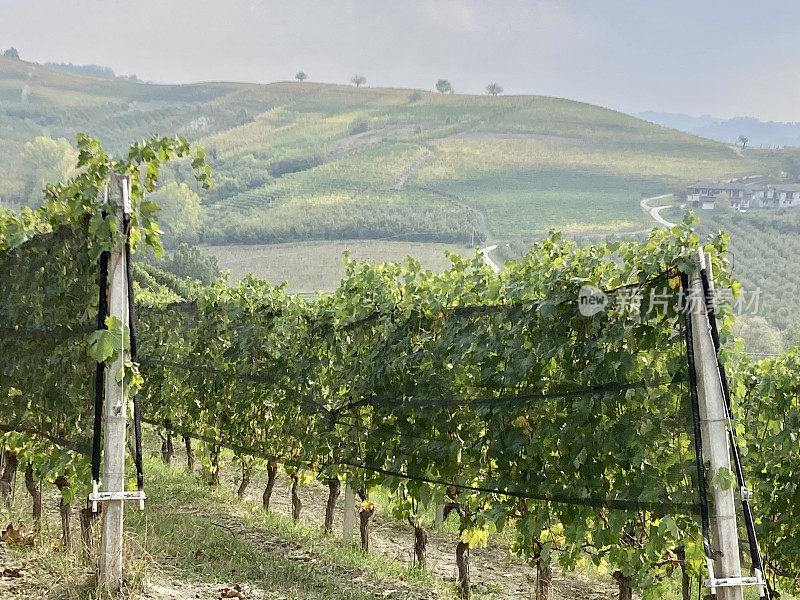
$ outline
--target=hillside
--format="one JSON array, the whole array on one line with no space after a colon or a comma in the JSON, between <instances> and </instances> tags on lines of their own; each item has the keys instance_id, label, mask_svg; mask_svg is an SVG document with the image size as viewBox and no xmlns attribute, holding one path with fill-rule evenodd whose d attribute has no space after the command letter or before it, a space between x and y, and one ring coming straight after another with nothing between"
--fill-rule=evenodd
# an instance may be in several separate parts
<instances>
[{"instance_id":1,"label":"hillside","mask_svg":"<svg viewBox=\"0 0 800 600\"><path fill-rule=\"evenodd\" d=\"M800 275L797 268L797 258L800 248L800 207L778 209L753 208L744 213L731 210L706 210L694 211L699 220L698 233L705 236L723 230L730 235L729 252L732 275L740 282L742 293L733 305L738 328L735 332L746 340L748 351L758 353L777 353L800 341ZM662 213L674 222L683 218L686 210L673 206ZM781 332L772 331L772 326Z\"/></svg>"},{"instance_id":2,"label":"hillside","mask_svg":"<svg viewBox=\"0 0 800 600\"><path fill-rule=\"evenodd\" d=\"M26 175L20 154L25 142L39 135L72 139L79 130L96 137L118 152L131 140L154 134L181 134L204 145L215 173L216 187L200 194L208 217L202 238L205 243L265 243L349 239L394 239L468 244L540 234L551 227L577 230L638 229L648 223L637 207L641 196L662 193L695 178L779 169L779 152L747 152L743 158L724 145L654 125L617 112L578 102L539 96L496 97L440 94L420 91L289 82L267 84L206 83L176 86L146 84L77 74L0 57L0 168L6 175L0 185L0 197L7 203L23 201Z\"/></svg>"},{"instance_id":3,"label":"hillside","mask_svg":"<svg viewBox=\"0 0 800 600\"><path fill-rule=\"evenodd\" d=\"M641 232L656 224L639 208L641 197L667 193L697 178L753 173L779 177L788 162L800 163L800 151L747 149L743 151L589 104L541 96L468 96L409 90L291 82L267 84L219 83L157 85L78 74L0 56L0 201L14 206L37 197L42 184L64 176L46 165L53 157L25 156L27 142L41 135L73 141L80 130L98 138L113 152L122 152L131 141L154 134L181 134L206 147L216 185L210 190L193 189L200 196L202 226L197 240L235 277L252 270L275 284L288 279L290 291L332 290L342 273L341 256L346 247L354 257L384 261L411 255L438 271L446 267L445 250L469 255L477 244L498 244L497 261L507 256L505 243L519 254L552 227L582 239L598 239L622 232ZM735 230L733 246L748 272L738 274L748 286L767 280L769 265L790 271L791 256L779 255L771 262L752 250L756 245L771 247L766 229ZM796 320L776 308L799 292L786 277L766 298L765 317L783 330ZM187 166L169 169L166 177L193 184Z\"/></svg>"}]
</instances>

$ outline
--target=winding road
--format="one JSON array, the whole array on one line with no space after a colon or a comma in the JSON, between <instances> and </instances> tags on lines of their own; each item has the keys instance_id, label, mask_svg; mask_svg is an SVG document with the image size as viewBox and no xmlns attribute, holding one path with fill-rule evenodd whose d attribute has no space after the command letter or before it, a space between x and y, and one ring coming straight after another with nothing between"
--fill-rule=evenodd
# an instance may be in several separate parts
<instances>
[{"instance_id":1,"label":"winding road","mask_svg":"<svg viewBox=\"0 0 800 600\"><path fill-rule=\"evenodd\" d=\"M500 273L501 267L494 262L489 255L489 253L497 248L497 245L492 245L481 249L479 251L481 254L485 263L491 268L494 273Z\"/></svg>"},{"instance_id":2,"label":"winding road","mask_svg":"<svg viewBox=\"0 0 800 600\"><path fill-rule=\"evenodd\" d=\"M659 212L668 207L667 205L652 207L649 204L650 201L665 199L673 196L672 194L664 194L658 196L646 198L640 201L640 206L645 212L649 212L651 218L661 225L668 228L674 227L676 224L668 221L661 216Z\"/></svg>"}]
</instances>

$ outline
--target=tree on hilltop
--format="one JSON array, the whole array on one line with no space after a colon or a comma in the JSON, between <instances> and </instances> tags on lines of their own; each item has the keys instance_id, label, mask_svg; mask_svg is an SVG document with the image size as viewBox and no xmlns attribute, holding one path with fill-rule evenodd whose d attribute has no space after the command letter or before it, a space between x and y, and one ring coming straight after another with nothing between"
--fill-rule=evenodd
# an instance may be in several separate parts
<instances>
[{"instance_id":1,"label":"tree on hilltop","mask_svg":"<svg viewBox=\"0 0 800 600\"><path fill-rule=\"evenodd\" d=\"M350 80L356 87L360 87L360 86L365 84L367 80L364 76L358 74L354 74Z\"/></svg>"},{"instance_id":2,"label":"tree on hilltop","mask_svg":"<svg viewBox=\"0 0 800 600\"><path fill-rule=\"evenodd\" d=\"M744 150L749 140L746 136L742 135L740 135L737 140L737 144L741 145L742 150Z\"/></svg>"},{"instance_id":3,"label":"tree on hilltop","mask_svg":"<svg viewBox=\"0 0 800 600\"><path fill-rule=\"evenodd\" d=\"M497 83L492 83L486 86L486 93L491 96L497 96L503 93L503 87Z\"/></svg>"},{"instance_id":4,"label":"tree on hilltop","mask_svg":"<svg viewBox=\"0 0 800 600\"><path fill-rule=\"evenodd\" d=\"M439 79L436 83L435 87L438 92L443 93L453 93L453 89L451 84L449 80L443 79Z\"/></svg>"},{"instance_id":5,"label":"tree on hilltop","mask_svg":"<svg viewBox=\"0 0 800 600\"><path fill-rule=\"evenodd\" d=\"M19 60L20 57L17 49L13 47L9 47L11 48L6 49L4 53L3 54L5 57Z\"/></svg>"},{"instance_id":6,"label":"tree on hilltop","mask_svg":"<svg viewBox=\"0 0 800 600\"><path fill-rule=\"evenodd\" d=\"M305 80L309 79L309 75L302 71L300 71L295 75L295 79L296 79L301 82L305 81Z\"/></svg>"}]
</instances>

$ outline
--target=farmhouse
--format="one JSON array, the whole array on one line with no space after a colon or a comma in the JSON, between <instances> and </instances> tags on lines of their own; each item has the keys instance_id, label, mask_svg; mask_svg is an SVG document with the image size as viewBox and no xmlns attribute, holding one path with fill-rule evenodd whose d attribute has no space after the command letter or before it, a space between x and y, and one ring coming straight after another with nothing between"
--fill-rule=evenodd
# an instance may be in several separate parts
<instances>
[{"instance_id":1,"label":"farmhouse","mask_svg":"<svg viewBox=\"0 0 800 600\"><path fill-rule=\"evenodd\" d=\"M745 210L751 207L762 207L767 208L786 207L800 205L800 184L775 184L765 183L761 176L750 176L727 180L699 181L687 187L687 207L691 208L714 209L716 197L724 193L729 197L732 207L741 210Z\"/></svg>"}]
</instances>

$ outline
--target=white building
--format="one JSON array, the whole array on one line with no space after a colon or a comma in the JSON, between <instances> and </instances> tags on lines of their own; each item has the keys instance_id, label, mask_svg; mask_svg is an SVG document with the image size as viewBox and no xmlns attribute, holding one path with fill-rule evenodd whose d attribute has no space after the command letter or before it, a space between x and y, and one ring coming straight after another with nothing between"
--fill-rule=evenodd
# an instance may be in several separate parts
<instances>
[{"instance_id":1,"label":"white building","mask_svg":"<svg viewBox=\"0 0 800 600\"><path fill-rule=\"evenodd\" d=\"M795 206L800 205L800 184L774 184L764 183L761 177L752 176L729 180L700 181L687 187L687 208L714 209L717 197L724 193L730 198L731 206L740 210L745 210L751 207L775 208Z\"/></svg>"}]
</instances>

